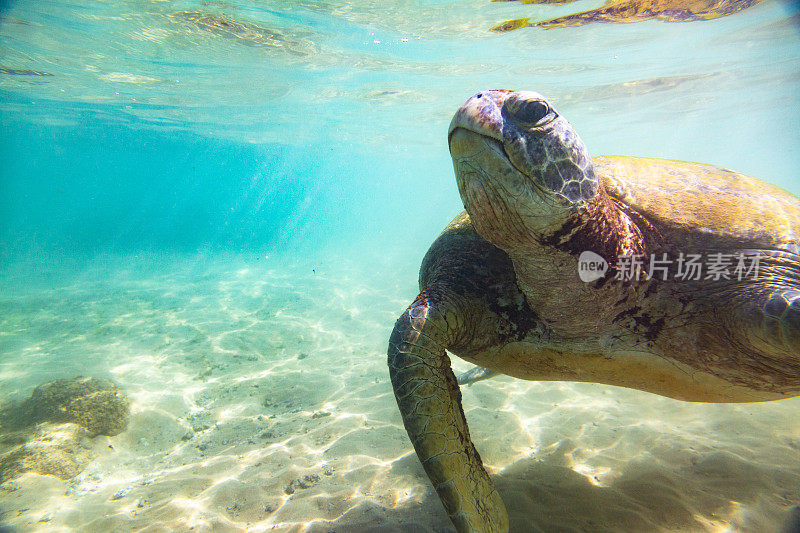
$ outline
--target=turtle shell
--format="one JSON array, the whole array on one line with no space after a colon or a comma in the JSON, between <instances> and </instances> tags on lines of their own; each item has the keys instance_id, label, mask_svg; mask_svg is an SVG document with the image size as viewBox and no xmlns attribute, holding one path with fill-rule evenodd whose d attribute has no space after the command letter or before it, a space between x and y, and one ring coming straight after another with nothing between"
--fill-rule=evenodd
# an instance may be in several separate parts
<instances>
[{"instance_id":1,"label":"turtle shell","mask_svg":"<svg viewBox=\"0 0 800 533\"><path fill-rule=\"evenodd\" d=\"M595 172L609 195L638 212L656 226L671 233L694 234L700 233L709 234L727 240L755 243L771 248L782 249L795 248L800 240L800 199L779 187L740 173L716 166L682 161L621 156L594 157Z\"/></svg>"}]
</instances>

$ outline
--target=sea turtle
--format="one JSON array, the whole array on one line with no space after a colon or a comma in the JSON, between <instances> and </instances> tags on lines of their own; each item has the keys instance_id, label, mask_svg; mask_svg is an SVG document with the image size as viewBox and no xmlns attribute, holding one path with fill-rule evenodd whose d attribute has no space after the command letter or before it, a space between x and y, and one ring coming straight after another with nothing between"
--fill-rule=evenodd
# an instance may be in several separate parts
<instances>
[{"instance_id":1,"label":"sea turtle","mask_svg":"<svg viewBox=\"0 0 800 533\"><path fill-rule=\"evenodd\" d=\"M471 441L461 405L461 395L445 350L481 367L522 379L595 382L633 388L687 401L739 402L772 400L800 396L800 199L775 186L720 167L679 161L616 156L591 158L576 132L545 98L534 92L495 90L475 94L456 112L449 129L449 145L459 189L466 211L458 215L434 242L421 263L419 295L397 321L389 341L388 364L398 406L411 441L450 518L459 531L507 531L506 510Z\"/></svg>"},{"instance_id":2,"label":"sea turtle","mask_svg":"<svg viewBox=\"0 0 800 533\"><path fill-rule=\"evenodd\" d=\"M513 19L493 27L491 31L502 32L510 31L529 26L536 26L548 29L565 26L578 26L593 22L638 22L655 18L666 22L683 22L699 20L708 20L732 14L757 4L763 0L607 0L603 7L547 20L531 24L528 18ZM523 0L523 3L550 4L565 4L573 0Z\"/></svg>"}]
</instances>

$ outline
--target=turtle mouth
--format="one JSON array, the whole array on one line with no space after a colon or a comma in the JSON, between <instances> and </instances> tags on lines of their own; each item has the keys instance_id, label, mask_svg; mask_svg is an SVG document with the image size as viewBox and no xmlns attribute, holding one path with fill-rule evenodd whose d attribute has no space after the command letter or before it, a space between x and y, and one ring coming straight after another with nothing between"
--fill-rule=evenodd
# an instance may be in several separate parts
<instances>
[{"instance_id":1,"label":"turtle mouth","mask_svg":"<svg viewBox=\"0 0 800 533\"><path fill-rule=\"evenodd\" d=\"M462 126L456 126L450 130L448 137L448 145L452 156L453 146L452 141L457 132L462 133L468 133L479 137L485 146L499 156L507 160L511 164L511 159L506 151L502 140L482 132L478 132L473 129Z\"/></svg>"},{"instance_id":2,"label":"turtle mouth","mask_svg":"<svg viewBox=\"0 0 800 533\"><path fill-rule=\"evenodd\" d=\"M541 189L529 171L526 171L518 166L508 152L502 139L483 131L476 131L475 129L459 125L451 128L448 137L448 146L453 157L453 147L452 140L457 132L466 132L479 138L483 146L506 164L528 179L536 189Z\"/></svg>"}]
</instances>

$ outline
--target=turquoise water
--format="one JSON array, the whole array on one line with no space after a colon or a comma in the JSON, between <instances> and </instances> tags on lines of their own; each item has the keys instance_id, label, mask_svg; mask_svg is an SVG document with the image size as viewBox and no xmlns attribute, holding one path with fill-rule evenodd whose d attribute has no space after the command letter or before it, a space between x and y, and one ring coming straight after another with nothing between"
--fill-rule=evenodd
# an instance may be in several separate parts
<instances>
[{"instance_id":1,"label":"turquoise water","mask_svg":"<svg viewBox=\"0 0 800 533\"><path fill-rule=\"evenodd\" d=\"M800 120L800 96L797 91L800 34L793 4L775 1L702 25L649 22L627 25L600 24L548 31L526 30L499 35L486 31L495 22L523 15L542 18L588 6L589 2L558 7L476 2L347 3L343 2L275 3L10 2L2 11L3 67L47 73L53 76L1 75L3 168L2 233L4 266L25 259L34 248L67 255L173 249L282 250L350 247L421 249L460 206L446 146L446 128L456 107L480 89L499 87L534 89L548 96L573 123L593 154L617 153L694 160L727 166L798 192L796 127ZM267 43L209 31L175 14L182 11L208 13L257 26L280 36Z\"/></svg>"},{"instance_id":2,"label":"turquoise water","mask_svg":"<svg viewBox=\"0 0 800 533\"><path fill-rule=\"evenodd\" d=\"M29 474L0 486L0 520L18 528L141 528L235 530L367 529L372 520L392 531L413 524L423 530L446 530L449 524L417 463L400 422L385 369L385 345L395 319L415 295L418 262L441 228L462 208L445 139L453 112L472 94L488 88L534 89L547 96L579 132L591 153L663 157L716 164L750 174L800 195L800 12L792 1L770 0L730 17L699 23L594 24L581 27L493 34L488 28L510 18L544 19L596 6L587 0L558 7L487 1L136 2L3 2L0 13L0 401L25 397L41 382L80 375L112 378L133 401L128 431L92 440L93 460L77 478L67 481ZM602 516L609 529L758 530L778 524L786 507L800 502L797 401L758 406L691 406L641 393L591 385L525 383L501 378L465 390L465 406L480 453L509 490L549 471L529 458L551 457L557 480L578 474L601 480L597 488L554 485L553 524L578 524L570 490L604 501L646 474L657 489L640 489L662 503L674 492L674 525L656 502ZM538 503L517 498L511 523L522 524ZM314 474L321 480L290 495L283 490L293 479ZM709 440L709 425L719 432L740 425L743 429ZM581 520L601 517L597 508L582 508ZM205 15L225 25L202 23Z\"/></svg>"}]
</instances>

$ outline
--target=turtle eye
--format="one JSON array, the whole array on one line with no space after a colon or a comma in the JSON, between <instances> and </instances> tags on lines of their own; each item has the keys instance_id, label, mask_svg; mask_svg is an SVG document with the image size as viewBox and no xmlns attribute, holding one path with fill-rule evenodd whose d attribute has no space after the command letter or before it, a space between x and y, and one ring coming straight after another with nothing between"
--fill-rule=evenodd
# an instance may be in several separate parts
<instances>
[{"instance_id":1,"label":"turtle eye","mask_svg":"<svg viewBox=\"0 0 800 533\"><path fill-rule=\"evenodd\" d=\"M544 102L540 100L531 100L523 103L518 109L515 114L518 120L529 124L536 125L550 113L550 107Z\"/></svg>"}]
</instances>

